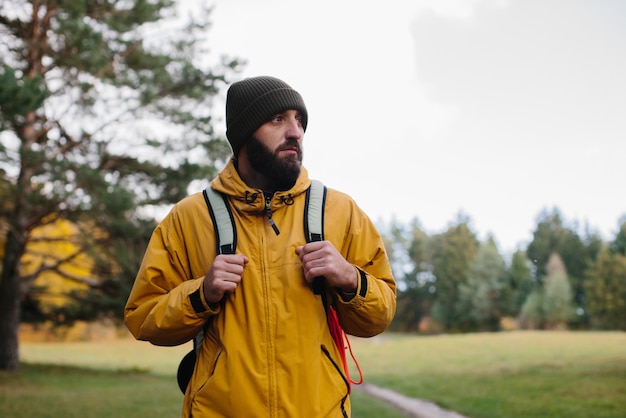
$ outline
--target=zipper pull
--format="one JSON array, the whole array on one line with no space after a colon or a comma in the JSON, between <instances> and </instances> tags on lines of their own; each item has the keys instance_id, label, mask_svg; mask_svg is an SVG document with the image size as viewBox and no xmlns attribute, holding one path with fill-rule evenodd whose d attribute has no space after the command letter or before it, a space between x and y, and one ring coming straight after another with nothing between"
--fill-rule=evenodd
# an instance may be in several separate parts
<instances>
[{"instance_id":1,"label":"zipper pull","mask_svg":"<svg viewBox=\"0 0 626 418\"><path fill-rule=\"evenodd\" d=\"M274 231L276 235L277 235L281 234L278 228L272 218L272 212L270 206L272 196L270 195L266 195L265 198L265 212L268 218L270 225Z\"/></svg>"}]
</instances>

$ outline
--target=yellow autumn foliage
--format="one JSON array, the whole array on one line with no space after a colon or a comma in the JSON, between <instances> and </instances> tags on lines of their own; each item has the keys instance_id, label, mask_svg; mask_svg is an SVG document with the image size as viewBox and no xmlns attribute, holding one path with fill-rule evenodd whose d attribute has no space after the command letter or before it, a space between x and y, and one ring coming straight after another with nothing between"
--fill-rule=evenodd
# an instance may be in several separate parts
<instances>
[{"instance_id":1,"label":"yellow autumn foliage","mask_svg":"<svg viewBox=\"0 0 626 418\"><path fill-rule=\"evenodd\" d=\"M53 269L45 270L38 274L33 284L33 288L37 290L34 294L34 298L40 302L41 309L46 313L53 313L56 308L63 306L72 300L67 296L73 291L86 292L89 286L80 280L93 280L92 273L93 263L89 256L81 251L78 241L79 231L77 226L68 220L56 219L55 221L39 227L33 230L31 238L27 244L25 253L21 260L20 276L25 277L35 273L44 267L57 265L58 272Z\"/></svg>"}]
</instances>

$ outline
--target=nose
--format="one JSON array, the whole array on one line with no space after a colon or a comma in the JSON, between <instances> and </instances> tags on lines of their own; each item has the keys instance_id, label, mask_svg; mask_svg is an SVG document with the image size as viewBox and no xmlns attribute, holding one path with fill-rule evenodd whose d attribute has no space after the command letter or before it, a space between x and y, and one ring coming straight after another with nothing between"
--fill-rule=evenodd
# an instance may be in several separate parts
<instances>
[{"instance_id":1,"label":"nose","mask_svg":"<svg viewBox=\"0 0 626 418\"><path fill-rule=\"evenodd\" d=\"M303 137L304 131L301 121L298 117L294 116L288 117L288 120L286 136L290 138L300 139Z\"/></svg>"}]
</instances>

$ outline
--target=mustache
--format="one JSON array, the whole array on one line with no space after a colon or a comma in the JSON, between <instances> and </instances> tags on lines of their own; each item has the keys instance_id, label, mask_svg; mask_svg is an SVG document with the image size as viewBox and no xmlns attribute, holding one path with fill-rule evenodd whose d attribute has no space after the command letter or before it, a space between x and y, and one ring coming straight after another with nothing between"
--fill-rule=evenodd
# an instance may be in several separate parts
<instances>
[{"instance_id":1,"label":"mustache","mask_svg":"<svg viewBox=\"0 0 626 418\"><path fill-rule=\"evenodd\" d=\"M291 149L295 150L298 154L298 155L302 155L302 148L298 140L286 140L288 141L284 144L277 147L276 152L279 152L284 150Z\"/></svg>"}]
</instances>

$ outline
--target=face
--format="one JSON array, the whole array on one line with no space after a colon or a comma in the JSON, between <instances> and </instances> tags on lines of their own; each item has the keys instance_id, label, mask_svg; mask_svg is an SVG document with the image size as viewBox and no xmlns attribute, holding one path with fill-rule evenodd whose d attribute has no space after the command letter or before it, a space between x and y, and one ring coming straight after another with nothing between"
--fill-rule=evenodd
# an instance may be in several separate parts
<instances>
[{"instance_id":1,"label":"face","mask_svg":"<svg viewBox=\"0 0 626 418\"><path fill-rule=\"evenodd\" d=\"M303 155L302 142L304 131L302 127L300 114L294 110L289 110L283 113L275 115L272 119L259 127L250 140L246 144L246 154L251 167L260 175L264 177L265 182L275 190L287 190L294 185L300 173Z\"/></svg>"}]
</instances>

